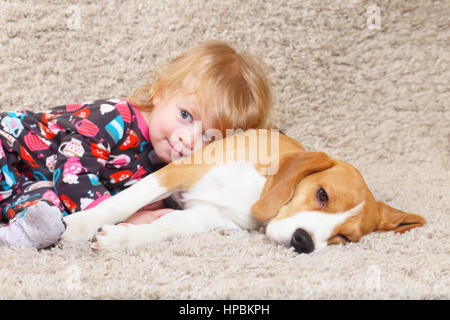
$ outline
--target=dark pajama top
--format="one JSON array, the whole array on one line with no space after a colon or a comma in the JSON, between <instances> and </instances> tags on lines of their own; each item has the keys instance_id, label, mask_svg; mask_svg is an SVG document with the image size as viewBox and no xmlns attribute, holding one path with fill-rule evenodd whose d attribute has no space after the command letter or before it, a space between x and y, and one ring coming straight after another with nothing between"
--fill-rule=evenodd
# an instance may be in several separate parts
<instances>
[{"instance_id":1,"label":"dark pajama top","mask_svg":"<svg viewBox=\"0 0 450 320\"><path fill-rule=\"evenodd\" d=\"M25 181L36 181L45 180L53 182L54 189L69 213L90 208L119 191L136 182L146 175L166 165L156 157L150 142L148 128L139 110L123 99L109 99L59 106L43 112L21 111L0 113L0 167L1 171L0 201L19 191L21 186Z\"/></svg>"}]
</instances>

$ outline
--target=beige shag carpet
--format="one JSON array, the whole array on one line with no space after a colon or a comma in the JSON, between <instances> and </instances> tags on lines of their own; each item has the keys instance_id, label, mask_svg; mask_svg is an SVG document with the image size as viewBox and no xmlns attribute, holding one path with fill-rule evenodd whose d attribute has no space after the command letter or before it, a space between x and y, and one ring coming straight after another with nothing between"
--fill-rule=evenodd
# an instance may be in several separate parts
<instances>
[{"instance_id":1,"label":"beige shag carpet","mask_svg":"<svg viewBox=\"0 0 450 320\"><path fill-rule=\"evenodd\" d=\"M43 251L0 248L0 298L7 299L362 299L450 299L450 62L449 1L245 1L235 0L213 1L202 0L184 1L67 1L63 4L53 1L0 1L0 105L2 111L26 108L37 110L63 104L101 98L126 97L132 89L150 77L154 69L198 42L213 39L226 40L235 47L260 56L269 67L276 102L275 117L279 126L310 150L322 150L359 168L376 198L407 211L422 214L428 221L427 226L402 234L371 234L348 246L335 246L307 255L298 255L287 249L275 246L262 234L221 230L199 235L182 237L147 247L121 252L92 252L87 244L66 245Z\"/></svg>"}]
</instances>

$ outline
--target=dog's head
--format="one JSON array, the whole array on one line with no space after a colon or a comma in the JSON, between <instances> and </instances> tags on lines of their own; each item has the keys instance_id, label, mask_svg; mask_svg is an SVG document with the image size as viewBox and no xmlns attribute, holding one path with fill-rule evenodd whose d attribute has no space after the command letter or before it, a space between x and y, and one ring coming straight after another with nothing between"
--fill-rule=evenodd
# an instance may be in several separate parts
<instances>
[{"instance_id":1,"label":"dog's head","mask_svg":"<svg viewBox=\"0 0 450 320\"><path fill-rule=\"evenodd\" d=\"M330 244L344 244L348 242L357 242L364 235L374 231L379 232L390 231L401 232L424 225L426 221L420 215L406 213L375 200L358 170L348 163L332 159L322 152L293 152L280 160L278 173L268 177L260 198L252 207L252 212L255 217L260 220L268 221L266 232L267 236L279 244L293 247L297 252L308 253L314 250L323 248Z\"/></svg>"}]
</instances>

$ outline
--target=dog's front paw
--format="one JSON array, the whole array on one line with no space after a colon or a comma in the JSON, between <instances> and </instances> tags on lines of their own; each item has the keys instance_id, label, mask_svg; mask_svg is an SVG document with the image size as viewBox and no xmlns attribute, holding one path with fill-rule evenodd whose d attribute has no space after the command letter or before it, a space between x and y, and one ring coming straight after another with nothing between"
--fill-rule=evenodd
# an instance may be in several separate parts
<instances>
[{"instance_id":1,"label":"dog's front paw","mask_svg":"<svg viewBox=\"0 0 450 320\"><path fill-rule=\"evenodd\" d=\"M62 241L68 241L72 242L83 241L89 241L101 225L98 224L93 217L91 212L85 211L80 212L76 213L64 217L64 221L66 225L66 230L63 234L61 238Z\"/></svg>"},{"instance_id":2,"label":"dog's front paw","mask_svg":"<svg viewBox=\"0 0 450 320\"><path fill-rule=\"evenodd\" d=\"M132 241L135 240L133 231L136 227L136 225L123 223L118 225L105 225L100 229L96 233L92 240L91 248L96 250L107 249L112 249L128 247L133 247L139 244L138 241Z\"/></svg>"}]
</instances>

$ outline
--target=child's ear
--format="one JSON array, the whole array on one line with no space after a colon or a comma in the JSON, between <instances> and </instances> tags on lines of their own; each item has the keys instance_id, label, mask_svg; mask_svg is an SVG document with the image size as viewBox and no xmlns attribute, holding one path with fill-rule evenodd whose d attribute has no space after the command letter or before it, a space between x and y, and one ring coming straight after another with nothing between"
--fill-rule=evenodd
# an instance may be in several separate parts
<instances>
[{"instance_id":1,"label":"child's ear","mask_svg":"<svg viewBox=\"0 0 450 320\"><path fill-rule=\"evenodd\" d=\"M382 202L377 202L379 213L380 221L379 221L375 231L380 232L393 231L397 233L402 233L410 229L417 227L423 226L427 221L419 215L415 214L406 213L400 210L391 207Z\"/></svg>"}]
</instances>

